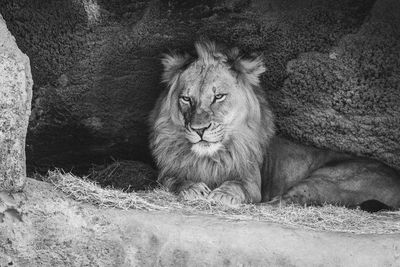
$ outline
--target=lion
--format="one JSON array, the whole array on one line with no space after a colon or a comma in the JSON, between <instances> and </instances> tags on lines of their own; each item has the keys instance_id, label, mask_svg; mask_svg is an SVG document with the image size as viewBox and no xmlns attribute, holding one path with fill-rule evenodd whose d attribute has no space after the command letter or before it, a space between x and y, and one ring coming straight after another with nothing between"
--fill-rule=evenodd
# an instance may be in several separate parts
<instances>
[{"instance_id":1,"label":"lion","mask_svg":"<svg viewBox=\"0 0 400 267\"><path fill-rule=\"evenodd\" d=\"M164 67L163 80L169 89L162 93L150 115L151 132L150 137L150 147L159 170L158 182L186 200L207 199L233 206L245 203L298 203L304 205L321 205L325 203L353 207L369 201L381 203L387 207L400 207L400 176L395 170L375 160L357 157L344 153L299 144L275 135L274 116L259 82L260 75L266 70L261 57L244 58L238 48L226 49L213 42L208 41L195 43L196 56L174 53L165 55L162 61Z\"/></svg>"}]
</instances>

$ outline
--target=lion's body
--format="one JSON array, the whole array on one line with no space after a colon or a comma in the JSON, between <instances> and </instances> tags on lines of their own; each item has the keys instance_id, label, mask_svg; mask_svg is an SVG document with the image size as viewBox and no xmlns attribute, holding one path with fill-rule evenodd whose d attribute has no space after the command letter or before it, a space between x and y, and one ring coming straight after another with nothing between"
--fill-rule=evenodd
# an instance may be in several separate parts
<instances>
[{"instance_id":1,"label":"lion's body","mask_svg":"<svg viewBox=\"0 0 400 267\"><path fill-rule=\"evenodd\" d=\"M330 203L355 207L369 200L376 200L390 207L400 207L400 177L396 171L377 161L365 158L354 157L350 155L298 144L275 136L271 141L264 165L262 177L263 182L262 193L262 201L269 201L274 198L279 197L286 201L304 204L317 204Z\"/></svg>"},{"instance_id":2,"label":"lion's body","mask_svg":"<svg viewBox=\"0 0 400 267\"><path fill-rule=\"evenodd\" d=\"M265 97L259 87L258 77L265 69L260 59L246 60L239 57L236 49L225 51L210 43L196 44L198 58L191 59L187 56L169 55L164 58L164 81L168 83L170 89L160 97L151 115L152 132L150 140L151 148L159 169L159 182L172 191L180 194L186 198L206 197L229 204L261 202L280 197L287 201L318 204L323 202L338 203L346 205L356 205L355 201L364 201L373 198L395 207L400 206L400 198L395 193L400 192L400 179L395 172L382 164L369 160L354 161L347 155L296 144L274 136L274 118ZM366 187L375 188L371 182L382 185L383 190L371 190Z\"/></svg>"}]
</instances>

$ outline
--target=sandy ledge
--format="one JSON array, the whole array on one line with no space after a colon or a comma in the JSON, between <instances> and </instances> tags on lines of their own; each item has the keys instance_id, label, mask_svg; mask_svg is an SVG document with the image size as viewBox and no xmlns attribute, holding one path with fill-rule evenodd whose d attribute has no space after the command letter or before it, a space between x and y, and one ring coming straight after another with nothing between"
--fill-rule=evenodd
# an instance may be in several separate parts
<instances>
[{"instance_id":1,"label":"sandy ledge","mask_svg":"<svg viewBox=\"0 0 400 267\"><path fill-rule=\"evenodd\" d=\"M96 266L264 266L400 266L400 234L356 234L315 231L283 226L273 223L243 220L235 220L212 216L176 214L172 212L158 211L123 210L112 208L100 208L90 204L75 201L65 194L60 192L51 184L29 179L25 192L15 196L17 201L22 201L19 209L22 214L22 222L6 216L0 226L0 265L13 264L19 266L80 266L85 265Z\"/></svg>"}]
</instances>

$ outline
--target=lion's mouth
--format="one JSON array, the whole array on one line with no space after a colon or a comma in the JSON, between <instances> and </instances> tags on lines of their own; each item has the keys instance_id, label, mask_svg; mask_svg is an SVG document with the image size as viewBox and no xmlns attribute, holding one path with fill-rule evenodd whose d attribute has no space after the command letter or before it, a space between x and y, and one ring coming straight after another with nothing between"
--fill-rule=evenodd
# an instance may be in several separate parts
<instances>
[{"instance_id":1,"label":"lion's mouth","mask_svg":"<svg viewBox=\"0 0 400 267\"><path fill-rule=\"evenodd\" d=\"M213 142L202 139L203 140L201 140L198 142L193 144L198 144L203 146L206 147L212 146L214 144L221 143L219 142Z\"/></svg>"}]
</instances>

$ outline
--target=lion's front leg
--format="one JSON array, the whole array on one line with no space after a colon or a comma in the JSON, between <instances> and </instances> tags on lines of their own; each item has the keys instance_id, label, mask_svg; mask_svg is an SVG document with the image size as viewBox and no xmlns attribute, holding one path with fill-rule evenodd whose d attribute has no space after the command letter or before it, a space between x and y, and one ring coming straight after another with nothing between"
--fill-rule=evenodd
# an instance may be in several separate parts
<instances>
[{"instance_id":1,"label":"lion's front leg","mask_svg":"<svg viewBox=\"0 0 400 267\"><path fill-rule=\"evenodd\" d=\"M260 186L257 179L251 181L245 180L239 181L241 180L232 180L224 182L222 185L215 189L208 195L208 199L230 206L235 206L244 203L256 203L261 201L261 191Z\"/></svg>"},{"instance_id":2,"label":"lion's front leg","mask_svg":"<svg viewBox=\"0 0 400 267\"><path fill-rule=\"evenodd\" d=\"M189 200L204 199L208 196L211 191L205 183L201 182L195 182L190 180L184 179L169 176L167 177L161 177L157 180L163 185L170 191L178 195L185 200Z\"/></svg>"},{"instance_id":3,"label":"lion's front leg","mask_svg":"<svg viewBox=\"0 0 400 267\"><path fill-rule=\"evenodd\" d=\"M207 197L211 191L208 186L204 183L203 182L199 182L197 183L192 183L184 188L183 187L179 193L180 197L186 200L192 200L203 199L207 198Z\"/></svg>"},{"instance_id":4,"label":"lion's front leg","mask_svg":"<svg viewBox=\"0 0 400 267\"><path fill-rule=\"evenodd\" d=\"M245 192L243 188L240 184L240 182L234 181L229 181L225 182L219 187L215 189L208 195L208 199L230 206L234 206L242 203L246 203L246 196Z\"/></svg>"}]
</instances>

